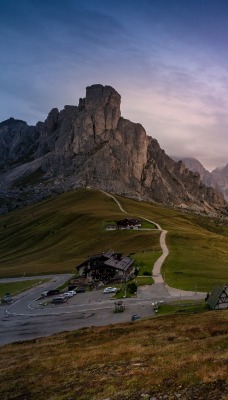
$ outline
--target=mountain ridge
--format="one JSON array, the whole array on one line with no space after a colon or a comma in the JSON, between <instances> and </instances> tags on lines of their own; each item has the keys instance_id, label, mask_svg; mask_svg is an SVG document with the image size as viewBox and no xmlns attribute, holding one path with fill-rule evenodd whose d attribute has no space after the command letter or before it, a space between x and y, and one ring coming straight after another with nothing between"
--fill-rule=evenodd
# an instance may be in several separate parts
<instances>
[{"instance_id":1,"label":"mountain ridge","mask_svg":"<svg viewBox=\"0 0 228 400\"><path fill-rule=\"evenodd\" d=\"M228 162L225 166L216 168L210 172L206 169L204 167L200 162L200 161L195 158L191 157L183 157L171 156L172 159L177 162L181 160L183 161L187 168L194 172L198 172L203 183L207 186L211 186L222 193L224 196L227 201L228 199Z\"/></svg>"},{"instance_id":2,"label":"mountain ridge","mask_svg":"<svg viewBox=\"0 0 228 400\"><path fill-rule=\"evenodd\" d=\"M212 188L204 186L197 172L192 172L180 161L176 163L161 149L157 140L147 135L142 125L125 119L121 116L120 105L121 97L117 91L110 86L96 84L86 88L86 98L80 98L78 106L66 106L60 111L56 108L52 109L44 122L39 122L34 126L30 126L24 121L9 119L0 125L0 167L1 179L0 190L6 198L13 191L22 191L24 201L26 196L31 198L34 191L45 196L45 192L63 191L82 186L91 186L122 195L182 208L189 208L195 211L210 212L227 212L227 205L221 193Z\"/></svg>"}]
</instances>

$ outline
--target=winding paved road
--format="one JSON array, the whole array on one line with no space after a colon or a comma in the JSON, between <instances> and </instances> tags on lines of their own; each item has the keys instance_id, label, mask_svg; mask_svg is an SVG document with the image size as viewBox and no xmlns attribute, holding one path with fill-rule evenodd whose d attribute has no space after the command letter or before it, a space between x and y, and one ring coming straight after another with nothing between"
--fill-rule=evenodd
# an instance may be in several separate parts
<instances>
[{"instance_id":1,"label":"winding paved road","mask_svg":"<svg viewBox=\"0 0 228 400\"><path fill-rule=\"evenodd\" d=\"M53 289L60 286L72 276L71 274L41 276L39 277L26 277L6 279L0 280L0 283L18 280L24 280L49 278L49 280L15 297L13 305L0 305L0 344L7 344L17 341L26 340L49 335L58 332L78 329L83 327L96 326L100 326L122 322L130 322L132 314L138 314L142 317L149 317L154 315L154 311L151 303L161 301L170 302L177 299L201 299L205 297L205 293L199 293L184 291L172 288L165 284L161 274L161 267L165 259L169 253L166 243L166 237L167 231L162 230L159 224L144 217L137 215L141 218L154 224L161 231L160 242L162 253L161 257L154 263L152 275L155 283L149 286L143 286L138 288L137 297L123 300L126 306L124 313L113 313L113 301L108 295L104 295L101 290L78 294L69 300L64 304L59 304L54 306L49 303L45 305L45 300L38 300L42 291ZM115 201L122 212L127 214L117 199L109 193L103 192L106 195L110 197Z\"/></svg>"}]
</instances>

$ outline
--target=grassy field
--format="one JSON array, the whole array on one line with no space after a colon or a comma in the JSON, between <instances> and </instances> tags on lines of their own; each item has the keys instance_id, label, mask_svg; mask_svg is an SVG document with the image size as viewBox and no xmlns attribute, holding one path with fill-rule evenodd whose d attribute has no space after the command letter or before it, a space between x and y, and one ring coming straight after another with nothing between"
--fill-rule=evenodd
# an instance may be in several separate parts
<instances>
[{"instance_id":1,"label":"grassy field","mask_svg":"<svg viewBox=\"0 0 228 400\"><path fill-rule=\"evenodd\" d=\"M173 210L148 203L138 202L118 196L117 197L124 209L133 215L140 215L160 224L162 228L168 230L167 243L170 253L163 265L162 271L166 282L171 286L187 290L210 291L214 285L221 285L228 282L228 226L219 222L206 217L183 213Z\"/></svg>"},{"instance_id":2,"label":"grassy field","mask_svg":"<svg viewBox=\"0 0 228 400\"><path fill-rule=\"evenodd\" d=\"M137 278L135 279L137 286L139 286L150 285L154 283L154 279L153 281L152 276L137 276Z\"/></svg>"},{"instance_id":3,"label":"grassy field","mask_svg":"<svg viewBox=\"0 0 228 400\"><path fill-rule=\"evenodd\" d=\"M42 203L0 217L0 247L1 251L0 272L0 277L24 275L24 273L33 275L57 272L75 272L74 267L90 255L111 249L122 252L126 255L136 253L137 261L144 259L149 261L142 266L142 270L150 271L154 261L159 254L159 231L106 231L105 226L107 222L121 219L127 215L120 212L118 207L114 200L97 191L80 189L70 192L48 200ZM228 226L205 217L188 214L151 204L116 196L124 208L128 212L128 216L142 216L160 224L162 228L168 230L167 242L170 252L164 264L162 272L167 283L171 286L188 290L210 291L214 285L228 282Z\"/></svg>"},{"instance_id":4,"label":"grassy field","mask_svg":"<svg viewBox=\"0 0 228 400\"><path fill-rule=\"evenodd\" d=\"M43 279L33 279L35 280L31 280L18 282L0 283L0 298L4 296L6 293L10 293L12 295L16 295L37 285L41 284L41 283L47 281Z\"/></svg>"},{"instance_id":5,"label":"grassy field","mask_svg":"<svg viewBox=\"0 0 228 400\"><path fill-rule=\"evenodd\" d=\"M138 400L155 396L159 398L191 400L228 400L228 311L211 311L198 314L165 316L127 324L112 325L105 327L82 329L74 332L57 334L51 337L7 345L1 347L0 368L0 400L17 400L21 399L32 400L102 400L106 399L115 400Z\"/></svg>"},{"instance_id":6,"label":"grassy field","mask_svg":"<svg viewBox=\"0 0 228 400\"><path fill-rule=\"evenodd\" d=\"M75 272L74 267L90 255L112 249L127 255L134 252L159 250L159 231L105 231L104 226L104 221L108 221L122 219L123 215L114 201L100 192L89 190L77 190L26 208L0 217L0 247L1 251L0 272L0 277L28 275L32 275L50 273Z\"/></svg>"},{"instance_id":7,"label":"grassy field","mask_svg":"<svg viewBox=\"0 0 228 400\"><path fill-rule=\"evenodd\" d=\"M139 267L139 274L141 277L144 273L152 275L152 267L155 262L162 254L163 253L159 250L156 251L148 251L137 253L131 254L131 256L135 261L135 265L138 269Z\"/></svg>"}]
</instances>

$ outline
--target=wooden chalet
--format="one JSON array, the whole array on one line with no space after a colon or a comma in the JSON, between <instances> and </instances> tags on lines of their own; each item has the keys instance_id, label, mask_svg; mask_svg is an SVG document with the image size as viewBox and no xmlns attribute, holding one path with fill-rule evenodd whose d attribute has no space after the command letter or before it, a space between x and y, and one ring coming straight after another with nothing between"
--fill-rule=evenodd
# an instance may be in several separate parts
<instances>
[{"instance_id":1,"label":"wooden chalet","mask_svg":"<svg viewBox=\"0 0 228 400\"><path fill-rule=\"evenodd\" d=\"M210 307L212 309L224 309L228 308L228 286L226 283L225 285L221 287L217 286L213 289L211 293L206 300L206 302Z\"/></svg>"},{"instance_id":2,"label":"wooden chalet","mask_svg":"<svg viewBox=\"0 0 228 400\"><path fill-rule=\"evenodd\" d=\"M99 282L97 281L109 282L114 281L129 280L133 274L134 270L133 266L134 260L129 257L125 257L120 253L116 253L112 251L108 251L110 252L95 255L90 257L85 261L81 264L76 267L79 275L80 276L86 279L90 278L94 281Z\"/></svg>"},{"instance_id":3,"label":"wooden chalet","mask_svg":"<svg viewBox=\"0 0 228 400\"><path fill-rule=\"evenodd\" d=\"M117 229L139 229L137 228L141 227L141 222L138 221L138 220L131 218L125 218L125 219L118 221L116 221L116 225Z\"/></svg>"}]
</instances>

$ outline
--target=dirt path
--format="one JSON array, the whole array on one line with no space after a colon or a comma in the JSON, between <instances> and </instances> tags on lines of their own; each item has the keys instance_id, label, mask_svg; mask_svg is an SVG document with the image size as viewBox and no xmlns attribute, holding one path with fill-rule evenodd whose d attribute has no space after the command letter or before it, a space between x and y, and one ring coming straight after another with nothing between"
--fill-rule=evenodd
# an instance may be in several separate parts
<instances>
[{"instance_id":1,"label":"dirt path","mask_svg":"<svg viewBox=\"0 0 228 400\"><path fill-rule=\"evenodd\" d=\"M153 278L155 283L165 283L162 276L161 271L161 267L166 257L168 256L169 252L168 248L166 245L166 237L167 231L163 230L162 229L160 225L155 222L148 219L140 215L136 215L136 217L140 217L142 219L155 225L157 229L161 231L160 240L160 246L162 250L162 254L159 258L154 264L153 268L152 275ZM109 197L111 197L117 204L120 209L123 213L127 214L127 213L123 208L118 200L112 195L106 192L102 191L102 193L103 193Z\"/></svg>"},{"instance_id":2,"label":"dirt path","mask_svg":"<svg viewBox=\"0 0 228 400\"><path fill-rule=\"evenodd\" d=\"M154 281L154 284L163 284L168 293L171 297L182 296L197 296L197 292L181 290L174 288L168 286L165 282L162 276L161 272L161 268L165 260L169 253L168 247L167 247L166 243L166 239L167 231L162 229L160 225L155 222L148 219L140 215L135 215L136 217L140 217L140 218L153 224L157 227L157 229L161 231L160 240L160 245L162 252L162 254L153 265L152 273L152 277ZM102 191L101 192L107 196L112 198L117 204L120 209L123 213L128 214L123 208L118 200L112 195L106 192ZM199 292L198 294L199 298L204 297L205 293Z\"/></svg>"}]
</instances>

